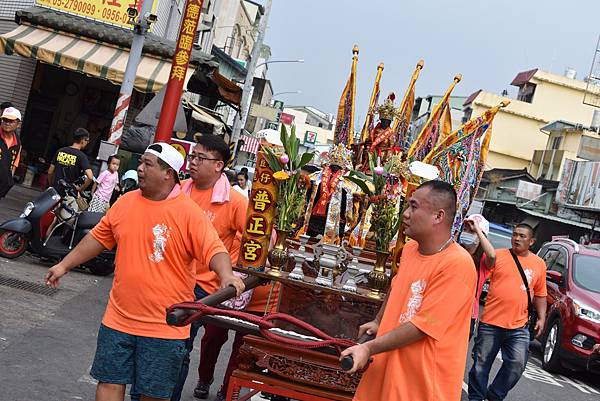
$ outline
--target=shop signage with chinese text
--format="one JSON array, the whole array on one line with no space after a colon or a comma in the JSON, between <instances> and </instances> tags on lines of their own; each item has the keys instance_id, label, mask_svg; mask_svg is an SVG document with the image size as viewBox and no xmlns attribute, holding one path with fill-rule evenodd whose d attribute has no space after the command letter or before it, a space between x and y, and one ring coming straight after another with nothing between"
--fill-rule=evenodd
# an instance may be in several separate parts
<instances>
[{"instance_id":1,"label":"shop signage with chinese text","mask_svg":"<svg viewBox=\"0 0 600 401\"><path fill-rule=\"evenodd\" d=\"M129 0L36 0L37 5L81 16L87 18L122 27L132 30L133 26L129 22L128 8L135 8L139 12L141 8L141 1ZM152 13L154 14L156 9L157 1L155 0L152 7Z\"/></svg>"}]
</instances>

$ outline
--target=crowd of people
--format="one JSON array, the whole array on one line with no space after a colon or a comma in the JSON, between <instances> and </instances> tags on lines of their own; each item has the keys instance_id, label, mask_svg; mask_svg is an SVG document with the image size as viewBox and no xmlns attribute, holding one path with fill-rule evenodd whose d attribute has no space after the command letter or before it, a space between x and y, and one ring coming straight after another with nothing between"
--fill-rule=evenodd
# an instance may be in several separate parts
<instances>
[{"instance_id":1,"label":"crowd of people","mask_svg":"<svg viewBox=\"0 0 600 401\"><path fill-rule=\"evenodd\" d=\"M273 312L273 289L263 286L245 294L241 277L231 269L238 258L250 188L247 168L229 178L224 168L231 151L221 137L210 135L198 136L188 156L190 178L182 181L178 174L185 161L182 155L166 143L151 144L142 156L137 171L139 190L127 193L110 207L111 193L118 188L119 157L110 157L107 169L94 179L87 157L82 152L90 138L85 129L77 129L71 146L58 149L49 169L50 184L62 180L71 183L84 174L87 180L76 189L80 192L93 183L90 210L107 214L67 257L48 270L45 280L48 286L57 287L61 278L77 265L117 245L116 270L106 309L99 329L96 351L91 373L98 381L96 401L124 400L126 384L131 384L131 400L179 400L189 371L190 355L201 324L175 328L165 323L164 308L183 300L200 299L226 286L234 286L242 309L258 314ZM521 223L513 229L511 249L495 249L488 239L490 223L480 214L467 217L457 243L451 233L456 209L456 194L452 186L438 180L423 183L411 196L403 216L403 231L411 240L404 246L399 267L377 317L359 327L358 338L367 333L374 338L343 351L341 357L352 355L354 363L351 373L367 368L356 391L354 400L460 400L469 339L473 336L472 365L468 375L468 400L504 400L523 374L528 358L530 340L543 334L546 310L546 268L544 262L530 250L535 241L533 228ZM12 175L19 159L20 145L17 133L22 116L12 105L2 104L0 135L0 198L13 186ZM228 330L206 324L200 344L200 363L194 397L208 398L221 348L228 339ZM227 369L216 399L224 401L229 378L237 366L237 353L243 341L239 332L235 337ZM502 351L502 365L490 385L490 371L498 351ZM483 313L479 301L484 281L491 281ZM536 318L531 320L531 305L535 305Z\"/></svg>"}]
</instances>

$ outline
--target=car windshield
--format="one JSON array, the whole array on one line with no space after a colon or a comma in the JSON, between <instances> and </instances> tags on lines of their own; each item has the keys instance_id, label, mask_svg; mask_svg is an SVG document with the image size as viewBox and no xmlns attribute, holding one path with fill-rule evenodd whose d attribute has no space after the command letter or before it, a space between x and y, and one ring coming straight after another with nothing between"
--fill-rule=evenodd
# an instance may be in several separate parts
<instances>
[{"instance_id":1,"label":"car windshield","mask_svg":"<svg viewBox=\"0 0 600 401\"><path fill-rule=\"evenodd\" d=\"M573 277L575 282L582 288L593 292L600 293L600 256L584 255L575 255L574 262Z\"/></svg>"}]
</instances>

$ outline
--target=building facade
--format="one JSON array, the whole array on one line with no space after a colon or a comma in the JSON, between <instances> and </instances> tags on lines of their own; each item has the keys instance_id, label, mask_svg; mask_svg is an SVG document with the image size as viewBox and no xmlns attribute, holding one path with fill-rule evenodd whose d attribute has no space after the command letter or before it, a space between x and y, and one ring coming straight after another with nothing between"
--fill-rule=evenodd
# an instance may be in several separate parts
<instances>
[{"instance_id":1,"label":"building facade","mask_svg":"<svg viewBox=\"0 0 600 401\"><path fill-rule=\"evenodd\" d=\"M560 120L588 126L592 123L594 107L584 104L583 101L586 88L586 82L569 77L543 71L539 68L519 73L511 84L519 88L517 99L511 99L481 90L474 93L464 102L464 119L467 120L480 114L504 100L511 100L510 105L500 109L493 122L493 132L487 164L487 168L499 168L520 169L529 167L535 151L544 149L548 142L548 133L540 130L553 121Z\"/></svg>"},{"instance_id":2,"label":"building facade","mask_svg":"<svg viewBox=\"0 0 600 401\"><path fill-rule=\"evenodd\" d=\"M289 106L284 108L281 122L285 124L288 129L293 124L296 128L296 134L302 144L308 148L312 148L318 145L329 145L333 144L335 123L332 115L323 112L312 106Z\"/></svg>"},{"instance_id":3,"label":"building facade","mask_svg":"<svg viewBox=\"0 0 600 401\"><path fill-rule=\"evenodd\" d=\"M425 97L417 97L413 108L412 121L413 129L418 133L429 118L435 106L442 100L443 96L437 95L429 95ZM450 96L449 101L452 119L452 124L453 130L458 128L462 125L463 113L462 106L467 97L465 96Z\"/></svg>"},{"instance_id":4,"label":"building facade","mask_svg":"<svg viewBox=\"0 0 600 401\"><path fill-rule=\"evenodd\" d=\"M530 173L535 177L558 181L561 176L565 166L566 160L600 160L600 137L596 129L589 128L582 125L563 121L555 121L539 129L543 132L547 134L547 142L545 148L535 150L529 168Z\"/></svg>"}]
</instances>

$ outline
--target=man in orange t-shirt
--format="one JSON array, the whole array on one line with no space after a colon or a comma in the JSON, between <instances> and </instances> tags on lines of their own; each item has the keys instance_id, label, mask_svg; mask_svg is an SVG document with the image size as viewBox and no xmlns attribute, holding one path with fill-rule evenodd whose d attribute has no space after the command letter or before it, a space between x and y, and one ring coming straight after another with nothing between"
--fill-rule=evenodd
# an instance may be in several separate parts
<instances>
[{"instance_id":1,"label":"man in orange t-shirt","mask_svg":"<svg viewBox=\"0 0 600 401\"><path fill-rule=\"evenodd\" d=\"M529 250L534 242L533 228L526 224L519 224L514 228L512 238L512 249L502 249L497 251L495 265L491 268L490 285L473 350L473 365L469 373L469 400L480 401L484 400L497 401L504 400L510 390L516 385L525 369L527 362L530 338L528 326L528 295L532 298L538 317L535 327L535 333L537 337L543 332L546 312L546 267L544 261ZM502 365L492 384L488 387L489 374L496 356L502 350ZM517 256L528 282L529 295L511 252Z\"/></svg>"},{"instance_id":2,"label":"man in orange t-shirt","mask_svg":"<svg viewBox=\"0 0 600 401\"><path fill-rule=\"evenodd\" d=\"M177 172L183 164L183 157L166 142L149 145L141 159L138 172L140 190L131 192L120 198L96 227L60 262L48 270L46 284L57 288L60 278L74 267L117 245L115 276L106 311L98 334L97 347L91 374L99 382L96 393L96 401L120 401L124 399L126 384L135 383L144 400L168 400L176 384L186 350L185 341L189 336L190 327L173 327L166 324L165 309L174 303L194 299L195 267L192 262L195 258L220 275L222 286L233 285L240 294L244 287L240 279L232 275L230 259L216 232L200 208L180 191Z\"/></svg>"},{"instance_id":3,"label":"man in orange t-shirt","mask_svg":"<svg viewBox=\"0 0 600 401\"><path fill-rule=\"evenodd\" d=\"M230 158L230 148L221 137L216 135L201 135L196 138L196 143L188 155L190 179L182 182L182 191L204 211L230 256L231 263L235 264L238 258L240 242L235 236L241 237L244 228L248 203L248 199L232 188L226 176L223 172L225 164ZM214 292L221 287L220 277L208 268L203 260L196 260L196 278L195 295L196 301ZM206 327L201 354L200 363L207 359L202 353L207 352L218 355L223 344L227 341L229 330L213 327ZM186 346L189 352L184 359L178 382L170 401L179 401L189 370L189 354L192 350L194 341L198 331L202 324L196 321L192 326L189 340ZM250 299L250 293L242 295ZM197 387L201 385L200 380Z\"/></svg>"},{"instance_id":4,"label":"man in orange t-shirt","mask_svg":"<svg viewBox=\"0 0 600 401\"><path fill-rule=\"evenodd\" d=\"M398 272L394 278L385 300L375 320L360 326L359 337L365 333L377 335L375 339L344 350L340 356L352 355L354 361L353 372L363 368L372 356L373 360L363 375L355 394L354 401L384 400L389 401L459 401L461 397L462 381L466 360L473 295L476 284L476 276L473 261L467 251L452 240L452 227L456 211L456 194L452 186L440 181L429 181L419 187L412 195L403 217L404 233L412 239L403 249Z\"/></svg>"},{"instance_id":5,"label":"man in orange t-shirt","mask_svg":"<svg viewBox=\"0 0 600 401\"><path fill-rule=\"evenodd\" d=\"M5 107L2 111L0 118L0 199L3 198L14 184L13 177L20 161L21 145L17 131L21 123L21 113L13 107Z\"/></svg>"}]
</instances>

